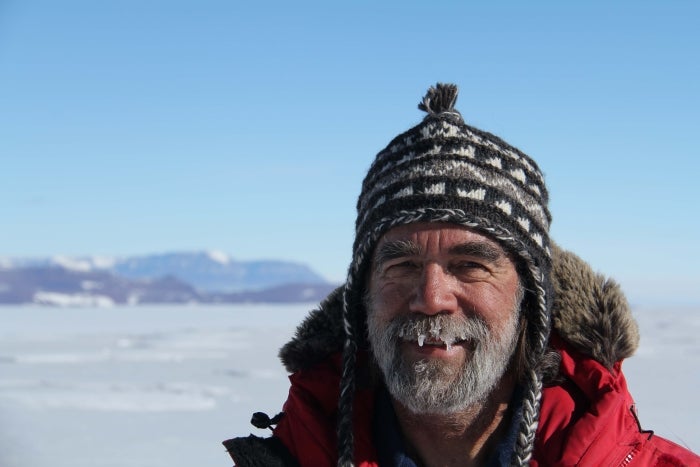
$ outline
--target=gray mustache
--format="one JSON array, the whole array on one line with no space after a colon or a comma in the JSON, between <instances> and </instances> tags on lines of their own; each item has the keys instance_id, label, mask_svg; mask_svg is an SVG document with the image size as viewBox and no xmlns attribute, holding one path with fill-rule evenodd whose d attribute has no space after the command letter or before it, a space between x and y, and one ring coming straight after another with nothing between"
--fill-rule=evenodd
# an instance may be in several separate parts
<instances>
[{"instance_id":1,"label":"gray mustache","mask_svg":"<svg viewBox=\"0 0 700 467\"><path fill-rule=\"evenodd\" d=\"M387 331L392 340L414 340L420 343L424 340L440 340L448 344L460 341L470 340L477 343L486 339L489 334L488 328L482 320L476 317L453 316L444 314L433 315L429 316L414 314L398 316L388 326Z\"/></svg>"}]
</instances>

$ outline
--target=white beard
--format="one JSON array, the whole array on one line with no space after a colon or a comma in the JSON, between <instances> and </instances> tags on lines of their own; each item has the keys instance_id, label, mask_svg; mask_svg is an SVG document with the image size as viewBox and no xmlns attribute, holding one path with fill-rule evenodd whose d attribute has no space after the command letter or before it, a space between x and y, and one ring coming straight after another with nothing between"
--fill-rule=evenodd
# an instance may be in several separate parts
<instances>
[{"instance_id":1,"label":"white beard","mask_svg":"<svg viewBox=\"0 0 700 467\"><path fill-rule=\"evenodd\" d=\"M492 332L481 318L461 316L457 317L443 314L429 316L412 314L397 316L387 326L378 321L369 299L367 308L369 340L376 360L382 372L390 394L412 412L418 414L435 414L446 415L460 412L482 401L488 396L505 373L517 343L519 310L520 300L516 300L517 308L511 311L506 325L498 335ZM449 344L462 339L471 351L463 366L456 368L438 360L422 359L412 363L405 359L401 351L401 342L407 339L417 341L420 335L438 338Z\"/></svg>"}]
</instances>

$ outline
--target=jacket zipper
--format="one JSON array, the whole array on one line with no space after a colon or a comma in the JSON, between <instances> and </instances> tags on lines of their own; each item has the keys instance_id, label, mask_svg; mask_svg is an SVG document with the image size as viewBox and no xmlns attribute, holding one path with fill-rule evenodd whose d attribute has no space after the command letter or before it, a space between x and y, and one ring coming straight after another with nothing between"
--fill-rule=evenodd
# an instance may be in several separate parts
<instances>
[{"instance_id":1,"label":"jacket zipper","mask_svg":"<svg viewBox=\"0 0 700 467\"><path fill-rule=\"evenodd\" d=\"M653 430L644 430L642 427L637 414L635 405L634 404L629 407L629 409L637 425L639 433L648 435L647 440L651 438L654 434ZM624 458L620 463L620 467L628 467L632 462L636 454L640 451L639 444L636 444L633 448Z\"/></svg>"},{"instance_id":2,"label":"jacket zipper","mask_svg":"<svg viewBox=\"0 0 700 467\"><path fill-rule=\"evenodd\" d=\"M626 455L620 464L620 467L625 467L629 466L632 462L636 454L638 453L639 449L635 447Z\"/></svg>"}]
</instances>

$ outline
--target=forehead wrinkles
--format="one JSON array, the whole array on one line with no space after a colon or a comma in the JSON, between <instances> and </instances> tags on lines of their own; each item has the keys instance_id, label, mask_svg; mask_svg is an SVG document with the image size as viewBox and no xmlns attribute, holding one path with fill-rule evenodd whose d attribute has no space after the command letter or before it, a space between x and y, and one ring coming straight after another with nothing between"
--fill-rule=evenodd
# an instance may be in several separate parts
<instances>
[{"instance_id":1,"label":"forehead wrinkles","mask_svg":"<svg viewBox=\"0 0 700 467\"><path fill-rule=\"evenodd\" d=\"M498 245L483 238L476 238L452 245L447 250L447 254L458 256L458 255L479 258L490 262L497 263L504 259L509 255ZM373 263L375 268L390 260L400 258L414 256L421 256L424 252L423 246L412 240L388 240L381 243L373 255ZM436 237L435 241L440 245L440 239ZM438 246L438 250L442 250L442 246Z\"/></svg>"}]
</instances>

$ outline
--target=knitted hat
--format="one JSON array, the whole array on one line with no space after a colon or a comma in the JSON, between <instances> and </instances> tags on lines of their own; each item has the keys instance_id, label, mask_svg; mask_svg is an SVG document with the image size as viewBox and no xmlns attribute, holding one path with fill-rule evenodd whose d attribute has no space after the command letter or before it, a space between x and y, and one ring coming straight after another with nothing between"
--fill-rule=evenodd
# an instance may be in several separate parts
<instances>
[{"instance_id":1,"label":"knitted hat","mask_svg":"<svg viewBox=\"0 0 700 467\"><path fill-rule=\"evenodd\" d=\"M450 84L438 84L430 88L418 107L428 114L421 123L393 139L385 149L378 153L365 178L357 205L356 235L343 300L343 316L346 335L339 403L338 436L339 466L352 466L353 450L352 407L355 388L355 362L358 346L365 345L366 315L362 300L366 276L373 251L380 237L393 227L418 222L446 222L471 228L493 238L518 259L520 275L527 291L527 337L530 363L524 386L523 414L513 460L515 465L526 465L531 456L538 421L542 381L536 363L545 351L549 334L551 297L549 275L551 265L548 230L551 219L547 206L548 196L541 171L530 157L493 135L465 124L461 114L453 108L457 98L457 86Z\"/></svg>"}]
</instances>

